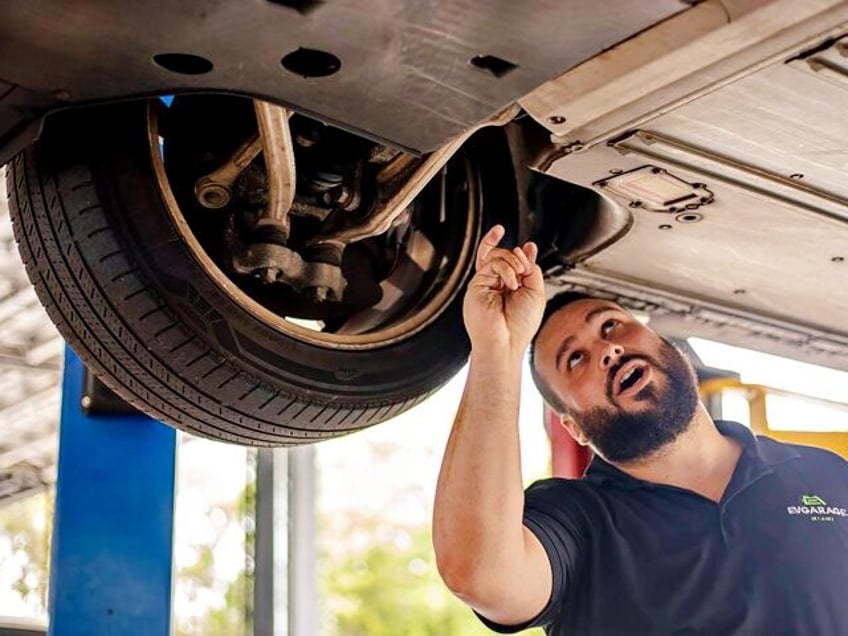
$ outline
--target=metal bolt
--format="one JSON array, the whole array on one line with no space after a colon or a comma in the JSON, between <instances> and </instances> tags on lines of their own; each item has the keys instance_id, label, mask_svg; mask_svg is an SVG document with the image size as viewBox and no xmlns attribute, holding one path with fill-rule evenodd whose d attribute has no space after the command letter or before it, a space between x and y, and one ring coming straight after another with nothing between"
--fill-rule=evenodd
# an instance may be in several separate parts
<instances>
[{"instance_id":1,"label":"metal bolt","mask_svg":"<svg viewBox=\"0 0 848 636\"><path fill-rule=\"evenodd\" d=\"M640 208L644 205L643 204L642 202L638 200L634 200L629 203L629 207L634 208Z\"/></svg>"},{"instance_id":2,"label":"metal bolt","mask_svg":"<svg viewBox=\"0 0 848 636\"><path fill-rule=\"evenodd\" d=\"M89 395L84 395L81 399L81 407L86 410L89 409L92 405L92 399Z\"/></svg>"},{"instance_id":3,"label":"metal bolt","mask_svg":"<svg viewBox=\"0 0 848 636\"><path fill-rule=\"evenodd\" d=\"M672 225L668 224L662 224L658 226L660 230L668 230L672 229Z\"/></svg>"},{"instance_id":4,"label":"metal bolt","mask_svg":"<svg viewBox=\"0 0 848 636\"><path fill-rule=\"evenodd\" d=\"M215 183L206 183L196 188L196 194L200 203L205 207L211 209L218 209L224 207L229 203L231 196L229 191L225 186Z\"/></svg>"},{"instance_id":5,"label":"metal bolt","mask_svg":"<svg viewBox=\"0 0 848 636\"><path fill-rule=\"evenodd\" d=\"M623 170L619 169L613 169L609 170L609 173L613 175L619 175L623 174Z\"/></svg>"},{"instance_id":6,"label":"metal bolt","mask_svg":"<svg viewBox=\"0 0 848 636\"><path fill-rule=\"evenodd\" d=\"M565 123L566 121L566 117L558 115L556 115L548 117L548 122L555 125L559 125Z\"/></svg>"},{"instance_id":7,"label":"metal bolt","mask_svg":"<svg viewBox=\"0 0 848 636\"><path fill-rule=\"evenodd\" d=\"M696 213L685 213L679 215L675 217L675 220L682 223L693 223L701 221L704 217L700 214Z\"/></svg>"}]
</instances>

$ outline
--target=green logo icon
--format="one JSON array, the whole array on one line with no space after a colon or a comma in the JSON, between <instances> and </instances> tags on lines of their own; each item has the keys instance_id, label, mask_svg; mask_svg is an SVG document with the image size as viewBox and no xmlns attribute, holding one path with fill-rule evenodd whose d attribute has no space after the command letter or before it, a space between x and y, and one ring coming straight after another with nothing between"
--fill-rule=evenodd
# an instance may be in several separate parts
<instances>
[{"instance_id":1,"label":"green logo icon","mask_svg":"<svg viewBox=\"0 0 848 636\"><path fill-rule=\"evenodd\" d=\"M814 495L801 495L801 501L802 505L807 506L825 506L827 505L825 501L819 497Z\"/></svg>"}]
</instances>

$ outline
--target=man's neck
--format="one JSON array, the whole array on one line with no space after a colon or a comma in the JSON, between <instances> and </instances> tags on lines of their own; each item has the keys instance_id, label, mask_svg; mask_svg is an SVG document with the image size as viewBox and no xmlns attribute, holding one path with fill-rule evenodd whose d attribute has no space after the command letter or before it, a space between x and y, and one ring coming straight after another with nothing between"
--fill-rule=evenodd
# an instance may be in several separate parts
<instances>
[{"instance_id":1,"label":"man's neck","mask_svg":"<svg viewBox=\"0 0 848 636\"><path fill-rule=\"evenodd\" d=\"M703 406L699 405L691 424L675 441L660 449L647 458L633 462L615 464L617 468L633 477L644 481L675 486L690 490L716 502L720 500L727 487L742 451L741 445L735 440L720 433Z\"/></svg>"}]
</instances>

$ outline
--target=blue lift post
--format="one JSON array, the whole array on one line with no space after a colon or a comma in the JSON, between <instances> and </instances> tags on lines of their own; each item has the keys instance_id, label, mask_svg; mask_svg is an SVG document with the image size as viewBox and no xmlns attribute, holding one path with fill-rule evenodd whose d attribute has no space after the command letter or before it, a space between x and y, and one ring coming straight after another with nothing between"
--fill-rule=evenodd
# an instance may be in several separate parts
<instances>
[{"instance_id":1,"label":"blue lift post","mask_svg":"<svg viewBox=\"0 0 848 636\"><path fill-rule=\"evenodd\" d=\"M66 348L59 441L59 453L49 595L49 634L57 636L115 636L169 636L171 632L172 556L176 453L176 431L142 414L88 416L81 409L84 368L70 348Z\"/></svg>"}]
</instances>

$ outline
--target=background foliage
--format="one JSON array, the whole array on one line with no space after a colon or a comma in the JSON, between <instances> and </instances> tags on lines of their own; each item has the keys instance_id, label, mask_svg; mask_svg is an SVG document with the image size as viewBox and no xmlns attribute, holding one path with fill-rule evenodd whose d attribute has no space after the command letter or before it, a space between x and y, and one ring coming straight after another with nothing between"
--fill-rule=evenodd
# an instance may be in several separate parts
<instances>
[{"instance_id":1,"label":"background foliage","mask_svg":"<svg viewBox=\"0 0 848 636\"><path fill-rule=\"evenodd\" d=\"M448 592L438 575L431 546L429 525L400 523L372 513L346 513L343 518L318 519L320 552L317 573L321 605L320 636L482 636L491 634L468 609ZM176 571L177 589L194 609L190 616L176 616L174 636L251 636L252 621L255 483L251 481L233 502L211 506L206 514L216 519L214 532L191 545L196 558ZM46 615L50 536L52 525L52 493L43 493L0 509L0 570L13 574L13 590L35 615ZM222 580L216 564L227 533L238 532L244 536L245 564L231 580ZM541 629L525 633L542 636Z\"/></svg>"}]
</instances>

